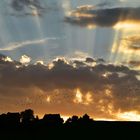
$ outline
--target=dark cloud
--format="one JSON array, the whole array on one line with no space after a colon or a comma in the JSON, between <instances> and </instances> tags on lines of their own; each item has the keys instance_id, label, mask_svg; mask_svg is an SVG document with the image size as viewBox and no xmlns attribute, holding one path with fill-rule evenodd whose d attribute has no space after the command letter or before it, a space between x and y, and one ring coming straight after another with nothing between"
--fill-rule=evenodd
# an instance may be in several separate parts
<instances>
[{"instance_id":1,"label":"dark cloud","mask_svg":"<svg viewBox=\"0 0 140 140\"><path fill-rule=\"evenodd\" d=\"M84 6L86 7L77 8L74 12L73 10L70 15L71 16L66 17L65 20L66 21L73 24L77 24L83 26L94 25L92 24L99 26L113 26L119 22L120 21L125 21L129 20L137 22L136 21L140 22L140 17L139 12L140 14L140 9L138 6L137 8L133 7L125 7L121 8L121 7L116 8L98 9L93 8Z\"/></svg>"},{"instance_id":2,"label":"dark cloud","mask_svg":"<svg viewBox=\"0 0 140 140\"><path fill-rule=\"evenodd\" d=\"M11 0L9 7L10 11L9 9L9 14L12 16L22 17L27 16L40 16L38 17L45 16L43 15L51 11L57 11L61 10L59 6L59 2L55 1L57 2L50 1L36 0Z\"/></svg>"},{"instance_id":3,"label":"dark cloud","mask_svg":"<svg viewBox=\"0 0 140 140\"><path fill-rule=\"evenodd\" d=\"M12 0L11 5L15 10L20 11L24 10L24 9L26 6L29 7L33 6L37 8L38 9L43 9L43 8L39 0Z\"/></svg>"},{"instance_id":4,"label":"dark cloud","mask_svg":"<svg viewBox=\"0 0 140 140\"><path fill-rule=\"evenodd\" d=\"M1 54L0 55L0 60L4 59L5 57L6 59L6 56Z\"/></svg>"},{"instance_id":5,"label":"dark cloud","mask_svg":"<svg viewBox=\"0 0 140 140\"><path fill-rule=\"evenodd\" d=\"M113 117L115 113L119 112L132 111L138 111L140 114L140 81L136 77L139 73L124 66L116 66L112 64L101 64L97 63L95 66L95 60L92 58L87 58L81 62L72 60L66 61L63 57L58 59L54 60L48 65L43 65L39 63L35 64L24 65L15 61L5 61L5 59L0 59L0 100L2 100L1 105L6 105L5 110L14 109L14 107L17 109L22 109L27 107L31 107L42 111L46 110L54 112L57 111L61 112L64 114L78 114L86 112L97 117ZM81 99L76 99L76 93L80 94L79 93L80 91L82 95L77 96ZM92 67L92 62L94 64Z\"/></svg>"},{"instance_id":6,"label":"dark cloud","mask_svg":"<svg viewBox=\"0 0 140 140\"><path fill-rule=\"evenodd\" d=\"M36 16L36 13L38 15L42 15L45 9L44 5L43 4L40 0L12 0L11 3L11 7L17 12L21 12L25 14L23 15L31 15ZM28 11L27 9L28 7Z\"/></svg>"},{"instance_id":7,"label":"dark cloud","mask_svg":"<svg viewBox=\"0 0 140 140\"><path fill-rule=\"evenodd\" d=\"M95 62L97 61L92 58L88 57L86 58L86 62L90 63Z\"/></svg>"}]
</instances>

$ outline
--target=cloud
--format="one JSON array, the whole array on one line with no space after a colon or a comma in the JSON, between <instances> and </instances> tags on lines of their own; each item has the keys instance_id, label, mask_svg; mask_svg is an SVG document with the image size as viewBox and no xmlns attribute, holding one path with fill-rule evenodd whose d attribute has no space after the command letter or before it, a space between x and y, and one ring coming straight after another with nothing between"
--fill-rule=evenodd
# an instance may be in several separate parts
<instances>
[{"instance_id":1,"label":"cloud","mask_svg":"<svg viewBox=\"0 0 140 140\"><path fill-rule=\"evenodd\" d=\"M26 64L30 63L31 59L30 57L26 55L22 55L20 59L20 61L22 64Z\"/></svg>"},{"instance_id":2,"label":"cloud","mask_svg":"<svg viewBox=\"0 0 140 140\"><path fill-rule=\"evenodd\" d=\"M107 8L97 9L93 6L81 6L83 7L79 7L75 10L71 12L70 12L69 16L66 17L65 20L66 21L72 24L77 24L83 26L94 25L92 24L99 26L113 26L117 24L118 22L131 21L136 22L140 22L140 18L139 14L140 10L140 7L125 7Z\"/></svg>"},{"instance_id":3,"label":"cloud","mask_svg":"<svg viewBox=\"0 0 140 140\"><path fill-rule=\"evenodd\" d=\"M9 1L9 0L7 1L7 5L9 6L9 14L12 16L20 17L31 16L40 17L44 16L44 14L48 13L50 11L59 11L60 9L60 7L58 7L59 3L57 1L52 3L49 3L45 1L41 0L13 0Z\"/></svg>"},{"instance_id":4,"label":"cloud","mask_svg":"<svg viewBox=\"0 0 140 140\"><path fill-rule=\"evenodd\" d=\"M26 7L23 6L34 6L38 8L41 8L42 10L42 7L39 0L21 0L23 1L19 0L12 0L12 3L11 4L15 10L24 10L22 9Z\"/></svg>"},{"instance_id":5,"label":"cloud","mask_svg":"<svg viewBox=\"0 0 140 140\"><path fill-rule=\"evenodd\" d=\"M136 36L132 36L122 39L123 43L125 43L128 49L136 51L139 51L140 49L140 36L138 35L134 35Z\"/></svg>"},{"instance_id":6,"label":"cloud","mask_svg":"<svg viewBox=\"0 0 140 140\"><path fill-rule=\"evenodd\" d=\"M132 60L127 62L128 66L136 70L140 70L140 61L138 60ZM138 77L139 79L139 76Z\"/></svg>"},{"instance_id":7,"label":"cloud","mask_svg":"<svg viewBox=\"0 0 140 140\"><path fill-rule=\"evenodd\" d=\"M78 59L75 66L75 60L67 60L64 58L58 58L46 65L42 63L30 64L26 65L13 61L9 62L4 60L5 59L0 60L0 99L3 102L0 102L0 106L5 106L5 108L0 110L20 110L25 108L30 107L34 109L40 113L48 111L49 112L59 112L66 115L79 114L87 113L99 118L100 117L106 117L114 118L117 113L122 113L132 111L136 111L140 114L140 81L136 77L140 73L123 66L116 66L112 64L102 63L101 65L98 61L95 65L95 59L88 58L78 63ZM94 65L91 64L94 63Z\"/></svg>"},{"instance_id":8,"label":"cloud","mask_svg":"<svg viewBox=\"0 0 140 140\"><path fill-rule=\"evenodd\" d=\"M28 40L21 42L17 42L11 43L6 46L2 48L0 48L0 51L9 51L16 50L16 49L24 47L29 45L42 44L47 43L47 41L52 40L56 40L60 38L57 38L53 37L55 38L51 37L53 38L49 37L51 38L48 37L46 38L34 40Z\"/></svg>"},{"instance_id":9,"label":"cloud","mask_svg":"<svg viewBox=\"0 0 140 140\"><path fill-rule=\"evenodd\" d=\"M41 4L43 3L39 1L41 0L12 0L10 6L11 4L11 6L15 11L24 13L26 15L39 16L43 14L43 10L45 10L45 7L43 5L45 4Z\"/></svg>"},{"instance_id":10,"label":"cloud","mask_svg":"<svg viewBox=\"0 0 140 140\"><path fill-rule=\"evenodd\" d=\"M128 63L133 66L136 67L140 67L140 61L129 61Z\"/></svg>"}]
</instances>

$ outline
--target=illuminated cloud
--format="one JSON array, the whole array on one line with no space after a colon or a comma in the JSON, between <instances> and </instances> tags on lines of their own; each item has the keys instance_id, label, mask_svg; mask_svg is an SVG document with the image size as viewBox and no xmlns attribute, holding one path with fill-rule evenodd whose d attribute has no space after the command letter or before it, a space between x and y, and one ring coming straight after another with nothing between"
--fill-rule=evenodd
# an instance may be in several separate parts
<instances>
[{"instance_id":1,"label":"illuminated cloud","mask_svg":"<svg viewBox=\"0 0 140 140\"><path fill-rule=\"evenodd\" d=\"M96 60L92 58L87 58L83 61L83 65L74 65L74 60L70 60L63 58L57 58L51 62L47 65L43 65L43 63L40 63L24 65L15 61L8 62L3 59L0 60L0 101L1 111L5 110L9 111L20 110L26 108L32 108L39 113L47 112L59 112L65 115L71 115L75 114L79 115L85 113L85 112L97 118L118 118L118 115L127 112L136 112L140 115L140 81L136 77L140 73L123 66L117 66L110 64L105 63L101 64L97 62L95 65L88 65L96 62ZM29 58L24 56L23 58L27 60ZM52 64L52 67L49 65ZM4 106L4 108L1 107Z\"/></svg>"},{"instance_id":2,"label":"illuminated cloud","mask_svg":"<svg viewBox=\"0 0 140 140\"><path fill-rule=\"evenodd\" d=\"M22 64L26 64L30 63L31 59L29 56L25 55L23 55L22 57L21 55L20 61Z\"/></svg>"},{"instance_id":3,"label":"illuminated cloud","mask_svg":"<svg viewBox=\"0 0 140 140\"><path fill-rule=\"evenodd\" d=\"M136 51L140 51L140 36L131 36L123 39L123 43L125 43L128 49L135 50Z\"/></svg>"},{"instance_id":4,"label":"illuminated cloud","mask_svg":"<svg viewBox=\"0 0 140 140\"><path fill-rule=\"evenodd\" d=\"M79 7L75 10L69 13L69 16L66 17L65 20L66 21L72 24L77 24L81 26L86 26L88 27L89 25L106 26L113 26L117 24L118 22L131 21L140 22L140 15L139 17L140 8L138 7L126 7L106 8L107 9L103 8L98 9L94 6L83 6Z\"/></svg>"}]
</instances>

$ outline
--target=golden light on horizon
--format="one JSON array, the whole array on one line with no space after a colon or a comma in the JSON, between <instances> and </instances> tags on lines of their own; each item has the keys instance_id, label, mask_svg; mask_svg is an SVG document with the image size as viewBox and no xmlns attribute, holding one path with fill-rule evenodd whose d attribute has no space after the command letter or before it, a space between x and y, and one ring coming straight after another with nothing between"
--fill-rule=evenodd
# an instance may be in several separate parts
<instances>
[{"instance_id":1,"label":"golden light on horizon","mask_svg":"<svg viewBox=\"0 0 140 140\"><path fill-rule=\"evenodd\" d=\"M107 118L100 118L96 117L98 118L94 118L94 120L99 121L116 121L116 119L113 119L109 118L111 119Z\"/></svg>"},{"instance_id":2,"label":"golden light on horizon","mask_svg":"<svg viewBox=\"0 0 140 140\"><path fill-rule=\"evenodd\" d=\"M1 2L0 25L1 32L0 41L0 113L19 111L30 108L34 110L41 119L46 114L60 114L65 121L74 115L82 118L82 115L87 114L95 120L134 121L140 121L140 35L140 15L139 17L140 6L133 1L127 5L128 0L116 0L117 2L108 4L98 0L77 0L76 2L73 0L23 0L3 0L6 2ZM127 1L126 3L121 3L118 1Z\"/></svg>"},{"instance_id":3,"label":"golden light on horizon","mask_svg":"<svg viewBox=\"0 0 140 140\"><path fill-rule=\"evenodd\" d=\"M91 114L90 116L91 118L97 121L140 121L140 114L139 114L134 111L135 112L131 111L133 112L127 112L123 113L113 114L113 117L107 117L109 116L105 117L107 116L101 117L97 117L96 114L92 116ZM68 119L72 117L74 115L72 114L68 115L67 113L67 115L63 114L64 115L59 114L61 115L61 119L62 117L65 123L67 120ZM42 119L45 113L40 113L42 114L34 114L36 115L41 119ZM83 114L79 115L78 114L75 116L81 117L82 115ZM109 113L112 114L112 111Z\"/></svg>"},{"instance_id":4,"label":"golden light on horizon","mask_svg":"<svg viewBox=\"0 0 140 140\"><path fill-rule=\"evenodd\" d=\"M133 111L131 112L119 113L117 116L119 120L126 121L140 121L140 114L136 113L138 112Z\"/></svg>"},{"instance_id":5,"label":"golden light on horizon","mask_svg":"<svg viewBox=\"0 0 140 140\"><path fill-rule=\"evenodd\" d=\"M62 116L64 115L61 116L63 119L65 123L70 117L71 116Z\"/></svg>"}]
</instances>

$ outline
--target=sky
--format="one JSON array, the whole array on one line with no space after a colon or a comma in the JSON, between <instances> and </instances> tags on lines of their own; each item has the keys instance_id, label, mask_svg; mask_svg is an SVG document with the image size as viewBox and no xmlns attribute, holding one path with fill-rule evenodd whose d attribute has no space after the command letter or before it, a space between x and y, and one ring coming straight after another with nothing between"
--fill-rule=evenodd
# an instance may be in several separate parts
<instances>
[{"instance_id":1,"label":"sky","mask_svg":"<svg viewBox=\"0 0 140 140\"><path fill-rule=\"evenodd\" d=\"M4 0L0 2L0 89L0 113L9 112L21 111L28 108L32 108L39 117L46 113L60 113L64 116L79 115L88 114L95 119L116 120L140 120L140 40L140 28L139 30L140 18L139 14L140 10L140 2L137 0L129 1L131 0L58 0Z\"/></svg>"}]
</instances>

